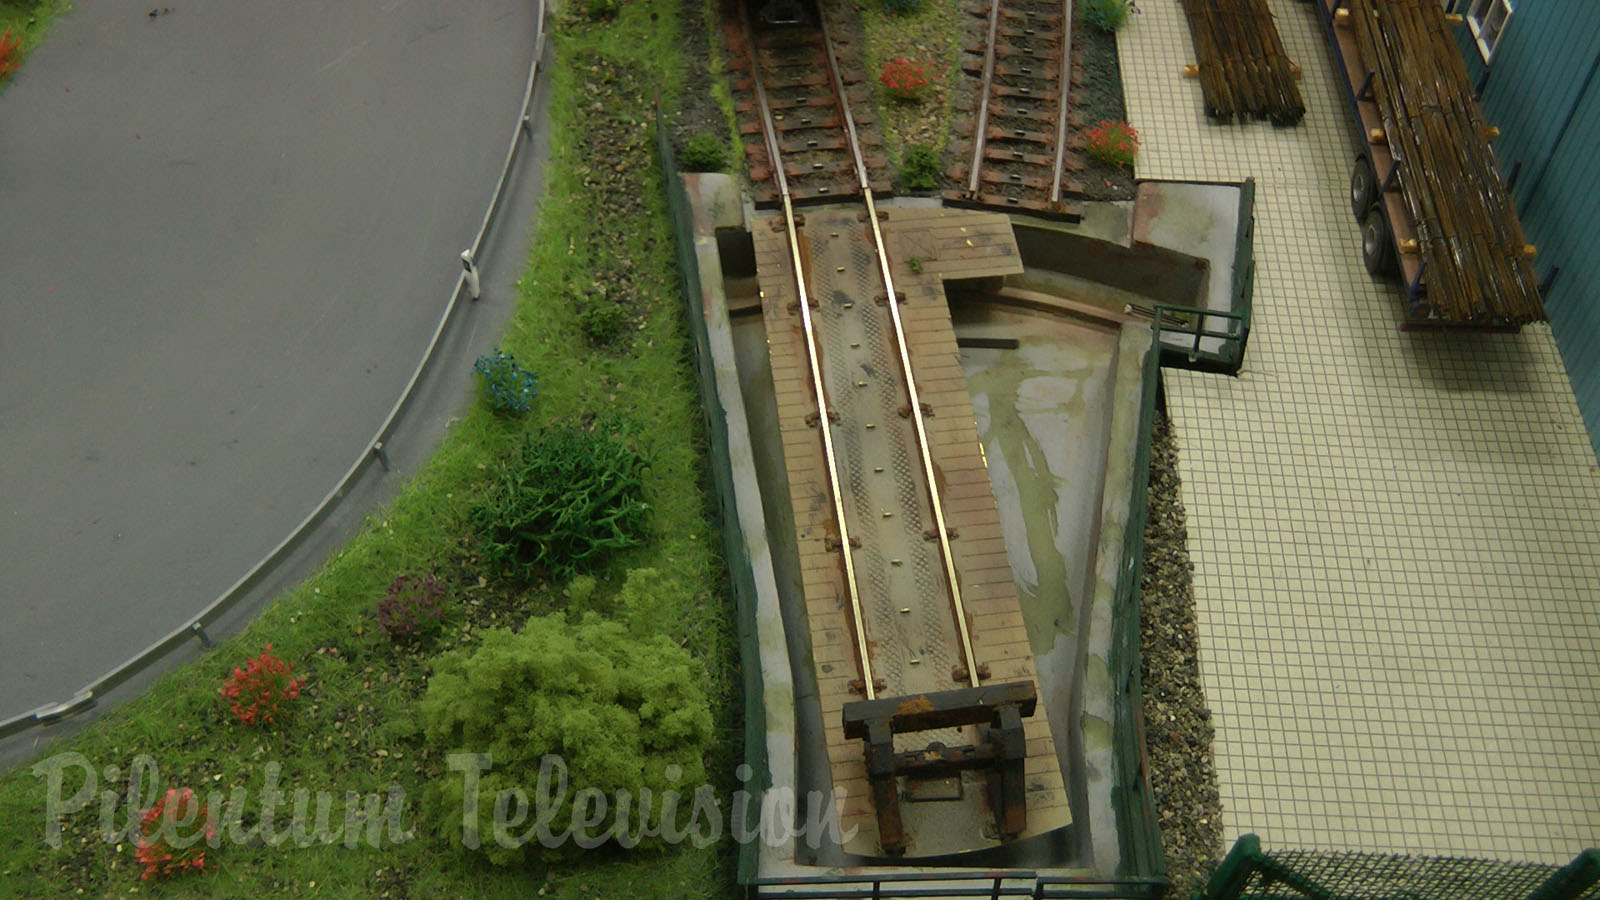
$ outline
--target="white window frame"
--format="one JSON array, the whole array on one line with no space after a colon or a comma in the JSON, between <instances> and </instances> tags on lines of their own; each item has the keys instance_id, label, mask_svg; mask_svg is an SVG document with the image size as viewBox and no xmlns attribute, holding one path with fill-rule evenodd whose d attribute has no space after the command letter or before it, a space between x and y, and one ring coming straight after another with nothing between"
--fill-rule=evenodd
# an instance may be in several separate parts
<instances>
[{"instance_id":1,"label":"white window frame","mask_svg":"<svg viewBox=\"0 0 1600 900\"><path fill-rule=\"evenodd\" d=\"M1513 15L1515 7L1512 0L1471 0L1465 18L1485 64L1490 63Z\"/></svg>"}]
</instances>

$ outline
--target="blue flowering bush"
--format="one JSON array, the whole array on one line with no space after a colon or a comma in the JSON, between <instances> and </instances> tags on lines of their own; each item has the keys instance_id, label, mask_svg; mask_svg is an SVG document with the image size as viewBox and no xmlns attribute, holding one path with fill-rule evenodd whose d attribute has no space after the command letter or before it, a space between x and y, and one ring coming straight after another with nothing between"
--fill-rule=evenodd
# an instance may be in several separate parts
<instances>
[{"instance_id":1,"label":"blue flowering bush","mask_svg":"<svg viewBox=\"0 0 1600 900\"><path fill-rule=\"evenodd\" d=\"M536 375L518 365L512 356L496 348L493 353L480 356L473 367L483 378L484 388L488 396L491 407L496 413L506 415L526 415L531 409L532 400L538 395Z\"/></svg>"}]
</instances>

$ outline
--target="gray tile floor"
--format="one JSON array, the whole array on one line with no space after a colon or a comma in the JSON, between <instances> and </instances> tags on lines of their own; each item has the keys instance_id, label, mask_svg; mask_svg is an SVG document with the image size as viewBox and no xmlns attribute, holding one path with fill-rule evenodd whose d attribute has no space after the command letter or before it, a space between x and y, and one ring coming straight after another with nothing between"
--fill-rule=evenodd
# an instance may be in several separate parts
<instances>
[{"instance_id":1,"label":"gray tile floor","mask_svg":"<svg viewBox=\"0 0 1600 900\"><path fill-rule=\"evenodd\" d=\"M1227 840L1255 831L1271 846L1339 848L1557 861L1600 842L1600 473L1551 334L1542 324L1515 335L1401 333L1403 291L1366 275L1345 193L1354 147L1354 126L1311 3L1271 0L1290 57L1302 66L1308 114L1299 127L1212 125L1202 115L1198 82L1179 76L1194 54L1177 0L1145 0L1118 39L1130 118L1144 139L1137 173L1142 178L1259 181L1255 321L1245 367L1239 378L1167 372L1168 397L1180 445L1202 643L1202 673L1218 727L1216 752Z\"/></svg>"}]
</instances>

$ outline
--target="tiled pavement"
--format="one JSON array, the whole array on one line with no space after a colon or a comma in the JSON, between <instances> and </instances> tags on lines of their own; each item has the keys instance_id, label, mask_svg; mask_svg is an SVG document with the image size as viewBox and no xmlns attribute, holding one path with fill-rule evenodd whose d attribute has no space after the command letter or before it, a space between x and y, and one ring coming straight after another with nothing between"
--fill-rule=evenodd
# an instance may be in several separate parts
<instances>
[{"instance_id":1,"label":"tiled pavement","mask_svg":"<svg viewBox=\"0 0 1600 900\"><path fill-rule=\"evenodd\" d=\"M1198 82L1179 77L1193 55L1178 0L1145 0L1118 39L1130 118L1144 139L1137 173L1143 178L1258 181L1256 298L1251 342L1240 378L1169 371L1167 397L1179 439L1202 643L1202 673L1217 727L1216 752L1227 840L1254 831L1269 845L1564 861L1600 840L1600 473L1551 334L1543 325L1512 335L1398 332L1403 291L1366 275L1345 195L1355 130L1311 2L1270 0L1289 55L1303 67L1308 115L1297 128L1210 125L1201 114Z\"/></svg>"}]
</instances>

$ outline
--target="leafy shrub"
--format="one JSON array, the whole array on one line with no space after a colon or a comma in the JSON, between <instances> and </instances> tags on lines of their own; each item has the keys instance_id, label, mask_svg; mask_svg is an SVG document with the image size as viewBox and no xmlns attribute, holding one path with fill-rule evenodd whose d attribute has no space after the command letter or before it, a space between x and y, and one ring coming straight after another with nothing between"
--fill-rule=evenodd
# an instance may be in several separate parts
<instances>
[{"instance_id":1,"label":"leafy shrub","mask_svg":"<svg viewBox=\"0 0 1600 900\"><path fill-rule=\"evenodd\" d=\"M210 841L217 834L213 809L205 807L203 824L186 835L182 830L193 825L201 816L201 802L190 787L169 789L141 816L135 843L135 858L143 867L141 881L205 869L205 847L200 838Z\"/></svg>"},{"instance_id":2,"label":"leafy shrub","mask_svg":"<svg viewBox=\"0 0 1600 900\"><path fill-rule=\"evenodd\" d=\"M478 846L493 863L507 865L569 858L578 851L573 840L551 849L532 839L519 847L504 847L491 830L499 792L521 790L526 807L507 792L501 810L531 809L546 754L560 756L567 783L550 778L555 809L548 820L549 833L562 834L572 825L573 792L596 788L607 804L604 817L586 833L594 837L615 824L622 790L632 801L622 844L660 845L659 826L649 839L639 834L641 815L660 825L664 792L680 792L674 821L680 828L688 821L692 791L704 782L703 756L712 737L712 718L703 686L705 671L688 653L664 636L635 637L622 625L591 614L574 626L560 615L531 618L518 634L501 628L486 631L476 652L458 650L439 657L420 707L426 741L441 755L457 752L487 753L492 766L476 784L477 822L464 822L466 778L451 770L429 785L425 800L426 815L452 844L461 845L464 825L479 835ZM530 828L526 822L509 832L517 836Z\"/></svg>"},{"instance_id":3,"label":"leafy shrub","mask_svg":"<svg viewBox=\"0 0 1600 900\"><path fill-rule=\"evenodd\" d=\"M531 401L538 396L536 375L518 365L512 356L495 347L493 353L480 356L473 367L482 377L491 407L497 414L512 415L524 415L531 410Z\"/></svg>"},{"instance_id":4,"label":"leafy shrub","mask_svg":"<svg viewBox=\"0 0 1600 900\"><path fill-rule=\"evenodd\" d=\"M1120 166L1133 164L1139 148L1139 139L1137 131L1125 121L1102 121L1098 125L1088 131L1086 137L1086 144L1089 154L1095 159L1108 164Z\"/></svg>"},{"instance_id":5,"label":"leafy shrub","mask_svg":"<svg viewBox=\"0 0 1600 900\"><path fill-rule=\"evenodd\" d=\"M585 16L592 21L609 21L620 13L621 5L620 0L583 0L582 8Z\"/></svg>"},{"instance_id":6,"label":"leafy shrub","mask_svg":"<svg viewBox=\"0 0 1600 900\"><path fill-rule=\"evenodd\" d=\"M891 15L908 15L917 11L922 6L922 0L884 0L884 10Z\"/></svg>"},{"instance_id":7,"label":"leafy shrub","mask_svg":"<svg viewBox=\"0 0 1600 900\"><path fill-rule=\"evenodd\" d=\"M1132 8L1129 0L1079 0L1078 8L1083 22L1091 26L1106 32L1115 32L1127 22Z\"/></svg>"},{"instance_id":8,"label":"leafy shrub","mask_svg":"<svg viewBox=\"0 0 1600 900\"><path fill-rule=\"evenodd\" d=\"M888 96L896 100L911 102L919 100L929 81L928 70L924 62L912 60L902 54L884 64L879 80Z\"/></svg>"},{"instance_id":9,"label":"leafy shrub","mask_svg":"<svg viewBox=\"0 0 1600 900\"><path fill-rule=\"evenodd\" d=\"M11 30L7 29L0 36L0 80L15 72L20 65L20 40Z\"/></svg>"},{"instance_id":10,"label":"leafy shrub","mask_svg":"<svg viewBox=\"0 0 1600 900\"><path fill-rule=\"evenodd\" d=\"M913 145L905 150L902 156L899 171L900 180L903 187L913 190L927 190L937 187L939 175L939 158L933 148L927 145Z\"/></svg>"},{"instance_id":11,"label":"leafy shrub","mask_svg":"<svg viewBox=\"0 0 1600 900\"><path fill-rule=\"evenodd\" d=\"M690 137L679 155L679 164L684 170L694 172L714 172L723 170L727 163L727 148L723 141L714 135L707 133L701 133Z\"/></svg>"},{"instance_id":12,"label":"leafy shrub","mask_svg":"<svg viewBox=\"0 0 1600 900\"><path fill-rule=\"evenodd\" d=\"M436 632L442 624L444 602L446 598L445 586L431 575L420 576L400 575L391 583L384 598L379 603L376 614L380 630L397 643L420 641Z\"/></svg>"},{"instance_id":13,"label":"leafy shrub","mask_svg":"<svg viewBox=\"0 0 1600 900\"><path fill-rule=\"evenodd\" d=\"M286 701L296 699L305 683L303 679L295 679L290 676L293 666L271 652L271 644L267 644L259 656L249 659L244 668L235 667L220 689L220 695L230 702L230 711L239 722L248 725L263 725L276 724L288 715L283 705Z\"/></svg>"},{"instance_id":14,"label":"leafy shrub","mask_svg":"<svg viewBox=\"0 0 1600 900\"><path fill-rule=\"evenodd\" d=\"M497 570L518 581L530 582L543 573L563 579L581 570L591 570L616 551L640 544L645 536L650 509L643 500L642 475L648 465L642 455L611 427L599 426L590 430L559 424L525 440L499 468L487 497L472 512L473 524L483 542L486 558Z\"/></svg>"},{"instance_id":15,"label":"leafy shrub","mask_svg":"<svg viewBox=\"0 0 1600 900\"><path fill-rule=\"evenodd\" d=\"M627 325L626 311L620 303L599 293L580 295L578 302L578 321L580 329L591 344L603 347L615 343L623 334Z\"/></svg>"}]
</instances>

